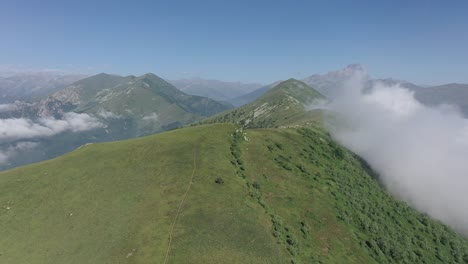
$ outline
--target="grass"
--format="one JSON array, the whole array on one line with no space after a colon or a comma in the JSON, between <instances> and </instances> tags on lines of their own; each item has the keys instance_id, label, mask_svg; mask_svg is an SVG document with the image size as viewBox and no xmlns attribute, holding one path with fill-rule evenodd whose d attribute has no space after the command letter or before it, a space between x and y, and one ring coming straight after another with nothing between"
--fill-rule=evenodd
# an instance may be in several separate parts
<instances>
[{"instance_id":1,"label":"grass","mask_svg":"<svg viewBox=\"0 0 468 264\"><path fill-rule=\"evenodd\" d=\"M322 129L315 127L290 128L246 129L230 124L214 124L179 129L147 137L119 142L89 145L56 159L0 173L0 263L280 263L468 263L468 244L466 240L442 224L418 212L386 193L363 161L333 141Z\"/></svg>"},{"instance_id":2,"label":"grass","mask_svg":"<svg viewBox=\"0 0 468 264\"><path fill-rule=\"evenodd\" d=\"M175 226L168 263L186 263L194 260L198 263L218 263L220 258L232 259L239 263L277 263L283 257L277 252L274 238L269 235L268 220L260 211L259 207L249 201L243 181L236 176L235 169L230 162L230 135L234 128L230 125L216 125L177 130L139 139L121 142L89 145L60 158L0 173L0 263L162 263L168 246L170 230L179 204L190 181L194 147L197 152L198 166L193 179L193 184ZM226 180L222 186L213 181L220 175Z\"/></svg>"},{"instance_id":3,"label":"grass","mask_svg":"<svg viewBox=\"0 0 468 264\"><path fill-rule=\"evenodd\" d=\"M261 186L262 199L268 209L281 219L281 224L296 241L292 243L281 241L296 263L468 263L468 244L466 240L441 223L413 209L403 202L398 201L388 194L373 176L366 164L360 159L334 142L324 131L318 128L301 128L297 129L258 129L247 132L248 142L243 144L244 156L247 179ZM284 229L282 234L278 237L285 238Z\"/></svg>"},{"instance_id":4,"label":"grass","mask_svg":"<svg viewBox=\"0 0 468 264\"><path fill-rule=\"evenodd\" d=\"M319 125L322 121L322 111L318 110L307 110L306 106L316 100L325 99L322 95L304 83L294 79L290 79L279 84L270 90L265 94L254 102L238 108L220 113L201 122L202 124L215 123L235 123L247 128L263 128L267 127L272 128L301 125Z\"/></svg>"}]
</instances>

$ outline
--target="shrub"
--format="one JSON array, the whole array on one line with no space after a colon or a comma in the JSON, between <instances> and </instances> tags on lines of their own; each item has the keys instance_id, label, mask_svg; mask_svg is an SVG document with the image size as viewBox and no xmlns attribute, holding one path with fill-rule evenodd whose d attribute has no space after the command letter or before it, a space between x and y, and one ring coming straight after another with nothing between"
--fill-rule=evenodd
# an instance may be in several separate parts
<instances>
[{"instance_id":1,"label":"shrub","mask_svg":"<svg viewBox=\"0 0 468 264\"><path fill-rule=\"evenodd\" d=\"M253 187L254 188L258 190L260 190L260 184L259 183L255 181L252 185Z\"/></svg>"},{"instance_id":2,"label":"shrub","mask_svg":"<svg viewBox=\"0 0 468 264\"><path fill-rule=\"evenodd\" d=\"M224 180L220 177L219 177L215 179L215 183L219 184L223 184L224 182Z\"/></svg>"}]
</instances>

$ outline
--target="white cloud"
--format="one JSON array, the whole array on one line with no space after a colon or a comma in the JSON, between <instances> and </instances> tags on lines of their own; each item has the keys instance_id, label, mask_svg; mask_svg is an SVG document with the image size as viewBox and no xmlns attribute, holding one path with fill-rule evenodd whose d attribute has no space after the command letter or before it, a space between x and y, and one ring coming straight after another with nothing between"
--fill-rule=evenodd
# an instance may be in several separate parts
<instances>
[{"instance_id":1,"label":"white cloud","mask_svg":"<svg viewBox=\"0 0 468 264\"><path fill-rule=\"evenodd\" d=\"M106 111L103 109L97 113L97 117L98 116L105 119L118 119L122 117L122 116L119 115L109 111Z\"/></svg>"},{"instance_id":2,"label":"white cloud","mask_svg":"<svg viewBox=\"0 0 468 264\"><path fill-rule=\"evenodd\" d=\"M11 157L12 157L23 151L27 151L32 149L38 146L40 144L36 142L23 141L25 142L20 142L7 146L3 148L0 148L0 164L3 164L8 163Z\"/></svg>"},{"instance_id":3,"label":"white cloud","mask_svg":"<svg viewBox=\"0 0 468 264\"><path fill-rule=\"evenodd\" d=\"M3 112L7 112L12 111L17 109L17 104L0 104L0 113Z\"/></svg>"},{"instance_id":4,"label":"white cloud","mask_svg":"<svg viewBox=\"0 0 468 264\"><path fill-rule=\"evenodd\" d=\"M147 115L142 118L145 121L151 121L155 122L158 121L158 115L156 113L152 113L152 114Z\"/></svg>"},{"instance_id":5,"label":"white cloud","mask_svg":"<svg viewBox=\"0 0 468 264\"><path fill-rule=\"evenodd\" d=\"M88 130L104 126L99 122L97 118L83 113L79 114L79 113L70 112L64 114L62 119L56 119L52 117L42 118L36 121L24 118L20 118L0 119L0 142L8 142L17 140L28 139L39 137L45 137L55 135L66 131L79 132Z\"/></svg>"},{"instance_id":6,"label":"white cloud","mask_svg":"<svg viewBox=\"0 0 468 264\"><path fill-rule=\"evenodd\" d=\"M407 201L420 210L427 213L453 227L464 234L468 234L468 194L465 189L468 184L468 120L464 119L455 107L441 106L434 108L427 107L415 100L413 93L399 86L386 86L380 83L374 86L371 90L364 92L365 74L353 77L343 88L340 95L327 106L330 110L338 114L338 118L330 119L329 125L333 137L344 145L364 158L380 175L387 188L398 197Z\"/></svg>"}]
</instances>

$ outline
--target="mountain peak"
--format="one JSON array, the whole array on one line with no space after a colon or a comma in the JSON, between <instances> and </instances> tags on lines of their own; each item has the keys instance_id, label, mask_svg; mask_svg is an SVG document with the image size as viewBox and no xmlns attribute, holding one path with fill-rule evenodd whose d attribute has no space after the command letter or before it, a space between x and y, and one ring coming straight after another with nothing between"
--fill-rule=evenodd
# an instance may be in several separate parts
<instances>
[{"instance_id":1,"label":"mountain peak","mask_svg":"<svg viewBox=\"0 0 468 264\"><path fill-rule=\"evenodd\" d=\"M305 83L296 79L292 78L289 79L281 82L272 88L272 91L277 90L298 90L296 91L307 89L313 90L313 88L312 88Z\"/></svg>"},{"instance_id":2,"label":"mountain peak","mask_svg":"<svg viewBox=\"0 0 468 264\"><path fill-rule=\"evenodd\" d=\"M158 76L153 73L147 73L141 76L144 77L157 77L160 78Z\"/></svg>"},{"instance_id":3,"label":"mountain peak","mask_svg":"<svg viewBox=\"0 0 468 264\"><path fill-rule=\"evenodd\" d=\"M334 78L338 77L339 78L346 78L352 76L357 73L366 73L366 71L365 67L360 64L351 64L340 70L327 73L322 76L329 76Z\"/></svg>"},{"instance_id":4,"label":"mountain peak","mask_svg":"<svg viewBox=\"0 0 468 264\"><path fill-rule=\"evenodd\" d=\"M305 83L293 78L287 80L280 83L274 87L263 96L261 97L265 98L275 96L280 92L285 93L289 96L293 97L299 101L303 102L304 100L307 101L312 98L319 97L324 97L316 91L311 87Z\"/></svg>"},{"instance_id":5,"label":"mountain peak","mask_svg":"<svg viewBox=\"0 0 468 264\"><path fill-rule=\"evenodd\" d=\"M282 83L289 82L300 82L300 81L294 78L291 78L287 79L288 80L282 82Z\"/></svg>"},{"instance_id":6,"label":"mountain peak","mask_svg":"<svg viewBox=\"0 0 468 264\"><path fill-rule=\"evenodd\" d=\"M103 72L92 76L87 77L82 80L91 79L103 79L120 78L125 78L119 75L106 73Z\"/></svg>"},{"instance_id":7,"label":"mountain peak","mask_svg":"<svg viewBox=\"0 0 468 264\"><path fill-rule=\"evenodd\" d=\"M143 75L137 78L141 80L146 80L160 83L164 83L168 85L170 85L169 83L160 77L155 74L151 73L147 73Z\"/></svg>"},{"instance_id":8,"label":"mountain peak","mask_svg":"<svg viewBox=\"0 0 468 264\"><path fill-rule=\"evenodd\" d=\"M333 71L323 74L314 74L310 76L303 79L304 82L318 90L321 93L330 98L335 97L343 86L343 84L356 74L365 76L367 71L362 65L358 64L351 64L340 70Z\"/></svg>"},{"instance_id":9,"label":"mountain peak","mask_svg":"<svg viewBox=\"0 0 468 264\"><path fill-rule=\"evenodd\" d=\"M363 65L359 64L351 64L347 66L342 70L355 71L365 71L365 67Z\"/></svg>"}]
</instances>

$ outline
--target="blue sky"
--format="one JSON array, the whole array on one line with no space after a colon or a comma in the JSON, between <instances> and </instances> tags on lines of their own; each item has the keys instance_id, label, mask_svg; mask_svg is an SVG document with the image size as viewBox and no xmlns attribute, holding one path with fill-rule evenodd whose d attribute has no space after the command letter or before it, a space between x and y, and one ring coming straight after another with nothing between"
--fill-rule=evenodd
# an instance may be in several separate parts
<instances>
[{"instance_id":1,"label":"blue sky","mask_svg":"<svg viewBox=\"0 0 468 264\"><path fill-rule=\"evenodd\" d=\"M53 69L90 74L104 72L126 75L136 75L152 72L169 79L199 77L223 80L266 83L291 77L300 78L316 73L322 73L342 68L349 64L362 63L373 77L390 77L412 81L421 84L436 84L453 82L468 83L468 1L292 1L203 1L46 1L2 0L0 4L0 64L1 68Z\"/></svg>"}]
</instances>

